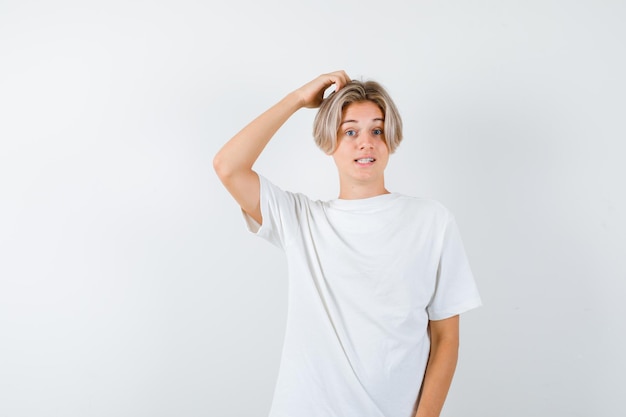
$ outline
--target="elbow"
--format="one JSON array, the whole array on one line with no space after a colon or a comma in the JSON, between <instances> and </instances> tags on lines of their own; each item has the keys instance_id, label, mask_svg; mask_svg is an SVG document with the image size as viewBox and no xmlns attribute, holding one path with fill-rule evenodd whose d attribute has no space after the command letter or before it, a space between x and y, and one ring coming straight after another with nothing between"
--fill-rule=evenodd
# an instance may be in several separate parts
<instances>
[{"instance_id":1,"label":"elbow","mask_svg":"<svg viewBox=\"0 0 626 417\"><path fill-rule=\"evenodd\" d=\"M213 168L221 182L226 186L230 184L235 180L250 170L243 167L238 164L237 161L233 161L231 157L226 157L220 152L216 154L213 160Z\"/></svg>"},{"instance_id":2,"label":"elbow","mask_svg":"<svg viewBox=\"0 0 626 417\"><path fill-rule=\"evenodd\" d=\"M223 183L232 173L232 169L229 168L229 166L219 152L213 157L213 168L219 178Z\"/></svg>"}]
</instances>

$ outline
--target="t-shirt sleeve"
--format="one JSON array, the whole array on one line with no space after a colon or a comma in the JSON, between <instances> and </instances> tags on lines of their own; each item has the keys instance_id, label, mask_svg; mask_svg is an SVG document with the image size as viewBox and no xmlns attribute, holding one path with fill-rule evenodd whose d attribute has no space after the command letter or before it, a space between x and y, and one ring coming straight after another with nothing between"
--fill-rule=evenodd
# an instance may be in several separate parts
<instances>
[{"instance_id":1,"label":"t-shirt sleeve","mask_svg":"<svg viewBox=\"0 0 626 417\"><path fill-rule=\"evenodd\" d=\"M482 305L481 299L470 267L456 222L453 216L449 215L444 232L437 273L435 291L427 310L430 320L440 320L451 317Z\"/></svg>"},{"instance_id":2,"label":"t-shirt sleeve","mask_svg":"<svg viewBox=\"0 0 626 417\"><path fill-rule=\"evenodd\" d=\"M297 202L296 196L292 193L284 191L272 183L263 176L259 175L260 187L260 206L263 223L262 226L243 210L242 211L246 224L248 230L278 247L284 249L290 238L290 233L293 233L293 226L297 220L297 216L296 212Z\"/></svg>"}]
</instances>

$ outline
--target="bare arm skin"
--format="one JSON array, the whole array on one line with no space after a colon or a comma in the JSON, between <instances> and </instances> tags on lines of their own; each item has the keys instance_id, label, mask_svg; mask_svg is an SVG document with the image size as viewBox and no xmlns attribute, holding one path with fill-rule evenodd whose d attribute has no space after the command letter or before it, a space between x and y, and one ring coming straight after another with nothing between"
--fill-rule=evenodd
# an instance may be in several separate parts
<instances>
[{"instance_id":1,"label":"bare arm skin","mask_svg":"<svg viewBox=\"0 0 626 417\"><path fill-rule=\"evenodd\" d=\"M421 397L415 417L439 417L451 383L456 367L458 357L459 337L459 315L447 319L429 322L431 341L431 348L423 385Z\"/></svg>"},{"instance_id":2,"label":"bare arm skin","mask_svg":"<svg viewBox=\"0 0 626 417\"><path fill-rule=\"evenodd\" d=\"M213 164L215 170L222 183L244 211L260 224L262 224L262 217L260 207L260 183L257 173L251 168L269 141L282 125L300 108L315 108L321 104L325 90L332 85L338 90L351 80L343 70L327 74L323 74L289 94L276 104L259 116L228 141L214 157Z\"/></svg>"}]
</instances>

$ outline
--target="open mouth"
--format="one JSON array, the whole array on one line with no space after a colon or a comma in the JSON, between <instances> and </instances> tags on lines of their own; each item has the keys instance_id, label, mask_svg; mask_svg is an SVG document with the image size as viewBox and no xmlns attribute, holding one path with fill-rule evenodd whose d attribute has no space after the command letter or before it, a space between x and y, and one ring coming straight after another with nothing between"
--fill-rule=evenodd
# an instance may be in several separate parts
<instances>
[{"instance_id":1,"label":"open mouth","mask_svg":"<svg viewBox=\"0 0 626 417\"><path fill-rule=\"evenodd\" d=\"M362 164L371 163L375 161L375 159L373 158L368 158L370 157L366 158L355 159L355 162Z\"/></svg>"}]
</instances>

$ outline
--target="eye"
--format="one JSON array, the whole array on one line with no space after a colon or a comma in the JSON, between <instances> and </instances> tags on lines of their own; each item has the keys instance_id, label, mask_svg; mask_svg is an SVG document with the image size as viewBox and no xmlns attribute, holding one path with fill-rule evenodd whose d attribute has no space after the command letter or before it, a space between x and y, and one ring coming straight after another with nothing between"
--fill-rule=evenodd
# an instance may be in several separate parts
<instances>
[{"instance_id":1,"label":"eye","mask_svg":"<svg viewBox=\"0 0 626 417\"><path fill-rule=\"evenodd\" d=\"M356 136L357 133L356 130L350 129L351 130L347 130L345 133L346 136Z\"/></svg>"},{"instance_id":2,"label":"eye","mask_svg":"<svg viewBox=\"0 0 626 417\"><path fill-rule=\"evenodd\" d=\"M373 130L373 134L377 136L382 135L383 133L383 129L379 128L377 128Z\"/></svg>"}]
</instances>

